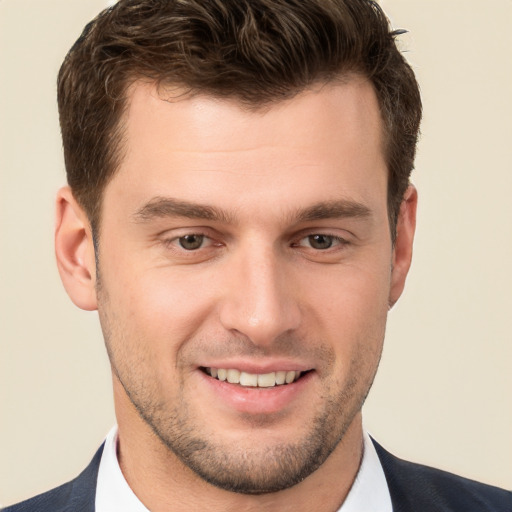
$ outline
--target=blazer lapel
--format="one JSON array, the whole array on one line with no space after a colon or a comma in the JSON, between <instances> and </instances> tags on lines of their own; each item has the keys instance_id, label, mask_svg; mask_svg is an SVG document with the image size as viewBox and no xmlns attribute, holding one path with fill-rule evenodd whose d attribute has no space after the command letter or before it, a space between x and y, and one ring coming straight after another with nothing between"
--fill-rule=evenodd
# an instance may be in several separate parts
<instances>
[{"instance_id":1,"label":"blazer lapel","mask_svg":"<svg viewBox=\"0 0 512 512\"><path fill-rule=\"evenodd\" d=\"M416 512L429 509L422 508L423 502L422 496L424 487L420 481L415 481L415 472L412 464L398 458L388 452L374 440L372 439L384 471L390 493L393 508L393 512Z\"/></svg>"},{"instance_id":2,"label":"blazer lapel","mask_svg":"<svg viewBox=\"0 0 512 512\"><path fill-rule=\"evenodd\" d=\"M75 479L69 482L69 493L67 503L61 508L62 512L95 512L95 502L98 471L104 446L103 443L96 453L91 462L81 474Z\"/></svg>"}]
</instances>

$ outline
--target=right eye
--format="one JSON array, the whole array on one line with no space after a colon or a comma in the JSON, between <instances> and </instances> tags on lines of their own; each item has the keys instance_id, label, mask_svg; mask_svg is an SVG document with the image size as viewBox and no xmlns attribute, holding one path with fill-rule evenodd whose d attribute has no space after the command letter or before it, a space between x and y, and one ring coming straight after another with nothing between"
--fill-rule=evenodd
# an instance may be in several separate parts
<instances>
[{"instance_id":1,"label":"right eye","mask_svg":"<svg viewBox=\"0 0 512 512\"><path fill-rule=\"evenodd\" d=\"M206 238L203 234L188 234L174 240L178 242L179 246L187 251L193 251L201 248Z\"/></svg>"},{"instance_id":2,"label":"right eye","mask_svg":"<svg viewBox=\"0 0 512 512\"><path fill-rule=\"evenodd\" d=\"M307 236L308 245L312 248L318 250L325 250L331 248L336 241L335 237L329 235L319 234L316 234Z\"/></svg>"}]
</instances>

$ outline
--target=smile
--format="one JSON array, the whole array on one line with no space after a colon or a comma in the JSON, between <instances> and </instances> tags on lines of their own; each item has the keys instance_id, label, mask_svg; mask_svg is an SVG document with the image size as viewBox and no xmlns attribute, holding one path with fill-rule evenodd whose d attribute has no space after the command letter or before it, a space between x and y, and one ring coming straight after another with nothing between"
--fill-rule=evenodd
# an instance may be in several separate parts
<instances>
[{"instance_id":1,"label":"smile","mask_svg":"<svg viewBox=\"0 0 512 512\"><path fill-rule=\"evenodd\" d=\"M202 368L210 376L220 381L226 381L232 384L238 384L245 387L259 387L266 388L290 384L296 381L305 372L297 371L278 371L262 374L255 374L249 373L235 369L209 368Z\"/></svg>"}]
</instances>

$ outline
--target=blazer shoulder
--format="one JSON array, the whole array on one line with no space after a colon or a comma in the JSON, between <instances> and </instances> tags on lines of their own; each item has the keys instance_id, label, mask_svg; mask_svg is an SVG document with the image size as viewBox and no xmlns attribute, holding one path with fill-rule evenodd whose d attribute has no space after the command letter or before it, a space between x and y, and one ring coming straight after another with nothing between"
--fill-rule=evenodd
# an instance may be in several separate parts
<instances>
[{"instance_id":1,"label":"blazer shoulder","mask_svg":"<svg viewBox=\"0 0 512 512\"><path fill-rule=\"evenodd\" d=\"M427 466L406 461L392 455L376 442L373 441L383 468L388 484L395 512L416 511L441 512L512 512L512 492Z\"/></svg>"},{"instance_id":2,"label":"blazer shoulder","mask_svg":"<svg viewBox=\"0 0 512 512\"><path fill-rule=\"evenodd\" d=\"M94 512L94 508L98 470L103 450L103 444L98 450L90 463L84 471L76 478L58 487L14 505L1 509L1 512Z\"/></svg>"},{"instance_id":3,"label":"blazer shoulder","mask_svg":"<svg viewBox=\"0 0 512 512\"><path fill-rule=\"evenodd\" d=\"M68 502L72 487L74 481L72 481L58 487L11 506L2 509L1 512L17 512L56 511L65 510L64 506Z\"/></svg>"}]
</instances>

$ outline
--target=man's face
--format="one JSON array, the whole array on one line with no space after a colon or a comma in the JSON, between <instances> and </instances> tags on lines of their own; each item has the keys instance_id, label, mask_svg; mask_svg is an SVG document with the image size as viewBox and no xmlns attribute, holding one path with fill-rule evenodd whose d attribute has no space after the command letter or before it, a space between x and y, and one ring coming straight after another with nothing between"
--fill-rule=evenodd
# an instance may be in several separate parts
<instances>
[{"instance_id":1,"label":"man's face","mask_svg":"<svg viewBox=\"0 0 512 512\"><path fill-rule=\"evenodd\" d=\"M98 309L115 376L116 397L121 433L124 419L137 410L171 458L175 455L202 478L222 488L250 494L274 491L294 485L320 466L337 447L341 437L359 422L360 409L373 379L381 352L392 285L393 255L387 213L387 173L382 150L381 125L375 93L369 83L356 79L346 84L323 86L257 112L242 109L236 102L201 96L171 101L147 83L132 87L126 119L126 151L119 170L104 192L99 249Z\"/></svg>"}]
</instances>

